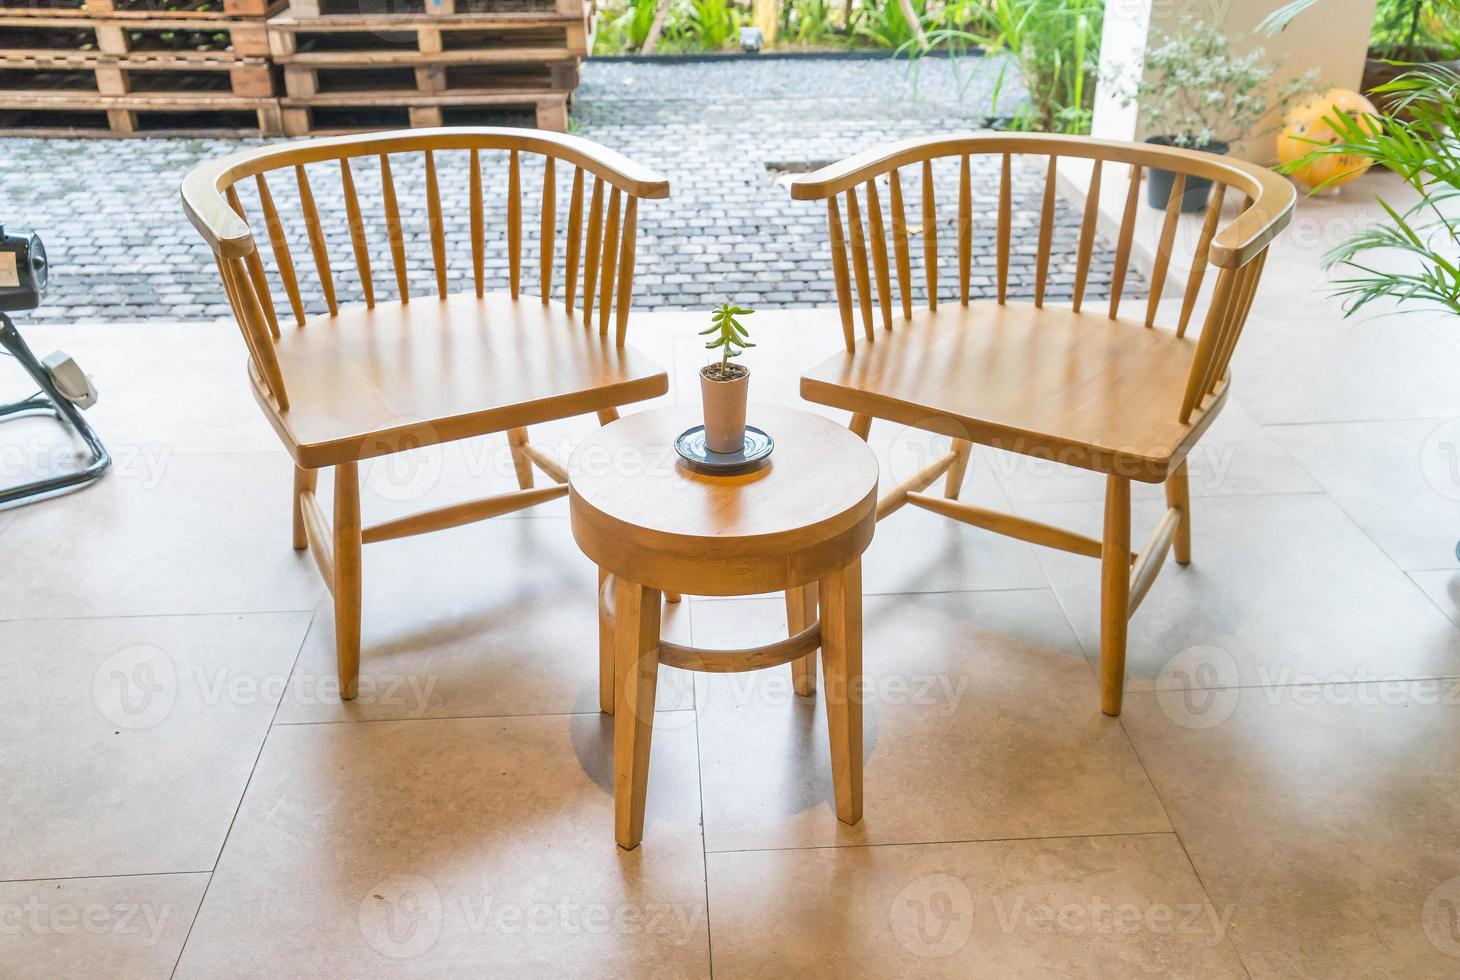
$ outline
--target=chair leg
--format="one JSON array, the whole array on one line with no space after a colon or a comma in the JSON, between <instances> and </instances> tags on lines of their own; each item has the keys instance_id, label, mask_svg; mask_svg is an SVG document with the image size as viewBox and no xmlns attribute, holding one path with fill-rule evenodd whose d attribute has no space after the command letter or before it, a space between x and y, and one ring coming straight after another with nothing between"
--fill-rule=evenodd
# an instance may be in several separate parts
<instances>
[{"instance_id":1,"label":"chair leg","mask_svg":"<svg viewBox=\"0 0 1460 980\"><path fill-rule=\"evenodd\" d=\"M1180 518L1174 538L1174 556L1178 564L1187 565L1191 562L1191 527L1189 485L1187 461L1183 460L1177 469L1172 472L1165 482L1165 491L1167 506L1180 509Z\"/></svg>"},{"instance_id":2,"label":"chair leg","mask_svg":"<svg viewBox=\"0 0 1460 980\"><path fill-rule=\"evenodd\" d=\"M302 551L308 548L308 539L305 527L301 496L305 491L315 491L317 480L317 471L296 466L294 474L292 506L293 520L293 549Z\"/></svg>"},{"instance_id":3,"label":"chair leg","mask_svg":"<svg viewBox=\"0 0 1460 980\"><path fill-rule=\"evenodd\" d=\"M1111 474L1107 480L1102 551L1100 676L1102 711L1109 716L1118 716L1121 709L1129 615L1128 608L1131 569L1130 550L1130 480Z\"/></svg>"},{"instance_id":4,"label":"chair leg","mask_svg":"<svg viewBox=\"0 0 1460 980\"><path fill-rule=\"evenodd\" d=\"M361 638L361 553L362 549L358 468L355 461L338 464L335 469L333 545L334 578L333 587L338 678L341 699L353 699L357 694Z\"/></svg>"},{"instance_id":5,"label":"chair leg","mask_svg":"<svg viewBox=\"0 0 1460 980\"><path fill-rule=\"evenodd\" d=\"M517 480L521 489L527 489L532 488L534 484L532 462L521 448L528 440L527 428L513 428L507 432L509 448Z\"/></svg>"},{"instance_id":6,"label":"chair leg","mask_svg":"<svg viewBox=\"0 0 1460 980\"><path fill-rule=\"evenodd\" d=\"M964 480L971 455L972 447L970 441L954 439L953 444L953 451L956 457L950 465L946 475L945 490L945 497L949 499L958 499Z\"/></svg>"},{"instance_id":7,"label":"chair leg","mask_svg":"<svg viewBox=\"0 0 1460 980\"><path fill-rule=\"evenodd\" d=\"M785 597L789 634L793 636L810 626L817 618L817 585L813 583L806 586L786 590ZM791 662L794 692L803 696L814 695L816 690L816 653L814 651Z\"/></svg>"},{"instance_id":8,"label":"chair leg","mask_svg":"<svg viewBox=\"0 0 1460 980\"><path fill-rule=\"evenodd\" d=\"M819 586L822 630L824 687L823 698L826 707L832 766L836 815L841 822L854 826L862 818L863 776L863 744L861 587L860 558L845 568L821 580Z\"/></svg>"},{"instance_id":9,"label":"chair leg","mask_svg":"<svg viewBox=\"0 0 1460 980\"><path fill-rule=\"evenodd\" d=\"M661 599L659 592L618 577L615 581L615 637L616 701L614 719L615 807L615 835L619 845L631 851L642 840L657 682Z\"/></svg>"},{"instance_id":10,"label":"chair leg","mask_svg":"<svg viewBox=\"0 0 1460 980\"><path fill-rule=\"evenodd\" d=\"M873 419L871 415L858 413L854 413L849 425L849 429L865 441L868 439Z\"/></svg>"}]
</instances>

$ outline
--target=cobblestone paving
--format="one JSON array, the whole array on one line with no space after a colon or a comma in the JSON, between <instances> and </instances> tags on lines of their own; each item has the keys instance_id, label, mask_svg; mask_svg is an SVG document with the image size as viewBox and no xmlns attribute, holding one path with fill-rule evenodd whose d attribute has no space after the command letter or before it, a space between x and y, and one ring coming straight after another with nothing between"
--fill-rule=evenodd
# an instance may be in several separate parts
<instances>
[{"instance_id":1,"label":"cobblestone paving","mask_svg":"<svg viewBox=\"0 0 1460 980\"><path fill-rule=\"evenodd\" d=\"M983 125L998 108L991 97L998 65L990 59L931 60L914 73L901 60L747 60L666 64L602 61L586 62L573 114L578 131L666 174L674 196L641 206L635 308L701 308L726 299L761 307L821 305L834 302L824 207L817 202L792 202L784 186L788 171L804 170L882 141ZM211 319L228 314L209 251L181 213L176 194L180 177L198 161L260 142L207 140L50 140L0 139L0 220L12 229L40 230L53 256L54 284L45 306L28 317L66 320ZM404 154L393 166L411 260L410 287L416 295L434 291L421 159ZM1014 168L1014 246L1010 292L1017 296L1031 292L1043 164L1034 160ZM360 296L336 168L310 166L308 175L328 231L330 257L341 302ZM439 158L453 289L470 288L466 154L451 153ZM992 294L997 163L975 161L974 293ZM353 171L365 210L378 293L393 292L375 162L359 160ZM286 226L309 311L324 309L289 174L269 181ZM507 274L503 242L506 163L483 155L489 229L488 278L500 288ZM957 192L956 162L934 170L940 209L941 293L956 290L956 246L951 207ZM1049 296L1069 296L1079 215L1059 201ZM1095 256L1089 292L1100 296L1108 287L1111 253L1103 244ZM524 169L523 190L527 202L537 202L543 174L535 164ZM535 242L524 259L526 288L536 289ZM920 193L920 177L911 171L903 178L910 209ZM914 242L916 302L922 302L921 247ZM570 167L558 172L560 209L566 208ZM260 212L251 188L242 188L243 207L256 217ZM523 224L536 229L535 207L529 208Z\"/></svg>"}]
</instances>

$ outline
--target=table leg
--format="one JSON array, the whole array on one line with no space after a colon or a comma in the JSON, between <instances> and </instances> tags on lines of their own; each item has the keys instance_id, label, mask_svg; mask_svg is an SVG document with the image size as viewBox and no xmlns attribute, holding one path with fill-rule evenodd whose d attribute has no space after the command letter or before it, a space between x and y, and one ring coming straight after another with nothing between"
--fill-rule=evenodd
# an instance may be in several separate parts
<instances>
[{"instance_id":1,"label":"table leg","mask_svg":"<svg viewBox=\"0 0 1460 980\"><path fill-rule=\"evenodd\" d=\"M599 695L601 712L610 715L614 714L615 664L615 646L613 622L606 613L601 600L596 604L598 608L599 675ZM601 566L598 570L598 597L602 598L606 582L610 576Z\"/></svg>"},{"instance_id":2,"label":"table leg","mask_svg":"<svg viewBox=\"0 0 1460 980\"><path fill-rule=\"evenodd\" d=\"M817 617L817 586L815 582L805 586L787 589L785 595L789 635L794 636L815 622ZM793 687L797 695L814 695L816 690L816 656L814 651L792 662Z\"/></svg>"},{"instance_id":3,"label":"table leg","mask_svg":"<svg viewBox=\"0 0 1460 980\"><path fill-rule=\"evenodd\" d=\"M831 753L837 818L848 825L855 824L862 818L863 747L861 581L860 558L839 571L822 579L819 584L822 636L823 699L826 706Z\"/></svg>"},{"instance_id":4,"label":"table leg","mask_svg":"<svg viewBox=\"0 0 1460 980\"><path fill-rule=\"evenodd\" d=\"M616 672L614 730L615 796L615 831L618 844L626 849L634 849L642 838L658 668L661 593L616 576L615 583L615 665Z\"/></svg>"}]
</instances>

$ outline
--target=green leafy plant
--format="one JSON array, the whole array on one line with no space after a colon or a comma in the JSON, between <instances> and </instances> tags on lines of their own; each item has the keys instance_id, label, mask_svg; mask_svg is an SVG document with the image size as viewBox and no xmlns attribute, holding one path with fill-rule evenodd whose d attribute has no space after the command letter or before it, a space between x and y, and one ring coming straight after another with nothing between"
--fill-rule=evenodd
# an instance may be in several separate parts
<instances>
[{"instance_id":1,"label":"green leafy plant","mask_svg":"<svg viewBox=\"0 0 1460 980\"><path fill-rule=\"evenodd\" d=\"M738 37L738 30L745 18L744 13L733 6L730 0L688 0L688 4L684 6L673 31L666 28L666 34L672 34L687 47L710 51L723 49Z\"/></svg>"},{"instance_id":2,"label":"green leafy plant","mask_svg":"<svg viewBox=\"0 0 1460 980\"><path fill-rule=\"evenodd\" d=\"M782 36L793 39L796 44L803 46L817 46L826 44L836 37L830 0L787 0L785 10L785 29Z\"/></svg>"},{"instance_id":3,"label":"green leafy plant","mask_svg":"<svg viewBox=\"0 0 1460 980\"><path fill-rule=\"evenodd\" d=\"M657 5L656 0L628 0L627 7L617 20L622 24L627 45L634 50L642 48L653 21Z\"/></svg>"},{"instance_id":4,"label":"green leafy plant","mask_svg":"<svg viewBox=\"0 0 1460 980\"><path fill-rule=\"evenodd\" d=\"M856 34L879 47L899 49L908 44L920 44L919 35L914 25L909 22L897 0L885 0L863 4L863 16L856 21ZM927 0L911 0L914 12L920 23L926 16Z\"/></svg>"},{"instance_id":5,"label":"green leafy plant","mask_svg":"<svg viewBox=\"0 0 1460 980\"><path fill-rule=\"evenodd\" d=\"M1088 133L1092 112L1104 0L962 0L944 5L928 18L932 28L927 33L929 50L942 49L954 55L976 50L1011 56L1030 99L1012 119L1010 128L1070 133ZM998 99L1005 87L1009 61L1003 59L994 86L994 113L998 115ZM898 51L914 56L921 53L909 42Z\"/></svg>"},{"instance_id":6,"label":"green leafy plant","mask_svg":"<svg viewBox=\"0 0 1460 980\"><path fill-rule=\"evenodd\" d=\"M708 350L721 350L721 359L718 365L711 365L710 370L715 370L721 380L731 380L734 376L730 359L738 356L747 348L756 346L748 338L748 332L736 317L752 315L753 310L725 303L711 314L712 326L699 332L701 336L714 335L712 339L705 345Z\"/></svg>"},{"instance_id":7,"label":"green leafy plant","mask_svg":"<svg viewBox=\"0 0 1460 980\"><path fill-rule=\"evenodd\" d=\"M1364 229L1326 254L1325 265L1347 273L1335 282L1336 293L1344 297L1348 315L1384 296L1405 303L1434 304L1460 315L1460 212L1449 205L1460 199L1460 74L1443 65L1428 65L1406 73L1377 91L1392 98L1391 108L1381 115L1357 118L1338 112L1324 119L1339 137L1335 142L1316 146L1310 154L1282 169L1293 170L1316 158L1335 155L1358 156L1384 165L1405 180L1419 196L1417 202L1402 211L1378 197L1387 219ZM1397 271L1373 262L1367 255L1386 250L1409 258Z\"/></svg>"},{"instance_id":8,"label":"green leafy plant","mask_svg":"<svg viewBox=\"0 0 1460 980\"><path fill-rule=\"evenodd\" d=\"M1162 36L1146 55L1142 81L1118 95L1123 105L1139 104L1149 128L1172 139L1176 145L1201 149L1216 143L1234 143L1255 136L1257 125L1275 108L1284 108L1317 84L1314 71L1286 83L1275 96L1269 96L1269 84L1281 62L1269 59L1261 47L1244 54L1235 53L1230 39L1216 27L1187 17L1181 20L1175 33ZM1111 84L1121 85L1121 77L1112 77Z\"/></svg>"},{"instance_id":9,"label":"green leafy plant","mask_svg":"<svg viewBox=\"0 0 1460 980\"><path fill-rule=\"evenodd\" d=\"M1453 57L1456 48L1460 46L1460 10L1448 0L1379 0L1371 33L1370 54L1379 58L1409 62Z\"/></svg>"}]
</instances>

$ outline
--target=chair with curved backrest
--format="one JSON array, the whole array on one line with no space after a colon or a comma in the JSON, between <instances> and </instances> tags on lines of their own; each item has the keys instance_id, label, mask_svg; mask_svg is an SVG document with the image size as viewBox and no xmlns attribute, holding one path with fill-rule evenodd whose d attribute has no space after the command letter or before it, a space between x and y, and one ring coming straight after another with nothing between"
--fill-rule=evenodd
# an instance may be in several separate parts
<instances>
[{"instance_id":1,"label":"chair with curved backrest","mask_svg":"<svg viewBox=\"0 0 1460 980\"><path fill-rule=\"evenodd\" d=\"M596 412L602 422L617 417L616 407L666 393L667 374L625 344L635 257L637 202L669 196L667 181L618 154L576 137L530 130L457 128L346 136L251 149L198 166L182 181L183 208L213 250L231 308L248 347L253 394L295 461L293 547L310 549L333 596L341 696L353 698L359 681L361 545L451 527L520 509L567 494L563 464L527 440L527 425ZM364 527L360 523L359 461L415 448L506 430L520 489ZM468 168L473 292L448 294L446 220L437 161L450 151ZM408 164L403 154L421 154L435 294L411 296L405 235L394 174ZM364 304L338 303L326 234L306 167L337 181ZM505 219L508 290L486 291L487 212L482 175L488 154L499 154L506 166ZM377 294L364 215L354 176L363 165L378 168L383 214L397 296L388 301ZM287 233L269 186L293 183L326 311L307 315ZM539 296L522 291L523 237L522 172L529 158L541 160ZM274 292L238 192L251 183L287 307L275 305ZM565 303L550 300L558 251L557 164L573 167L562 247ZM332 523L315 495L317 470L335 468ZM554 482L534 489L534 465Z\"/></svg>"},{"instance_id":2,"label":"chair with curved backrest","mask_svg":"<svg viewBox=\"0 0 1460 980\"><path fill-rule=\"evenodd\" d=\"M1101 559L1101 697L1104 713L1117 715L1121 705L1128 620L1145 595L1173 544L1179 564L1190 561L1190 524L1186 456L1222 408L1229 388L1229 364L1253 302L1269 243L1290 218L1296 195L1289 183L1260 166L1189 150L1040 134L958 134L909 140L854 156L792 181L792 198L827 202L832 262L846 349L803 375L803 398L853 412L852 427L865 438L874 417L952 437L952 451L882 496L878 519L908 504L1020 539ZM957 500L973 442L1104 473L1107 479L1103 540ZM1153 257L1149 299L1138 319L1119 316L1136 225L1141 174L1153 166L1176 174ZM1071 307L1045 305L1056 216L1056 183L1060 160L1090 179L1080 230ZM1034 255L1033 302L1008 300L1015 219L1012 205L1013 159L1039 156L1045 175ZM1179 212L1188 179L1214 180L1215 189L1193 243L1192 265L1173 331L1153 327L1180 226ZM997 300L972 302L974 158L994 156L999 172L995 222ZM1096 311L1084 308L1098 224L1102 174L1129 172L1116 248L1110 300ZM944 157L957 165L957 303L939 303L936 194L933 163ZM1130 550L1130 480L1165 484L1168 510L1139 553ZM910 236L920 230L928 305L914 310ZM1187 337L1208 263L1217 269L1215 285L1198 338ZM920 178L921 230L910 226L904 207L902 168ZM1222 224L1223 202L1244 196L1236 218ZM922 492L947 473L943 497ZM885 216L878 182L885 181L888 208Z\"/></svg>"}]
</instances>

